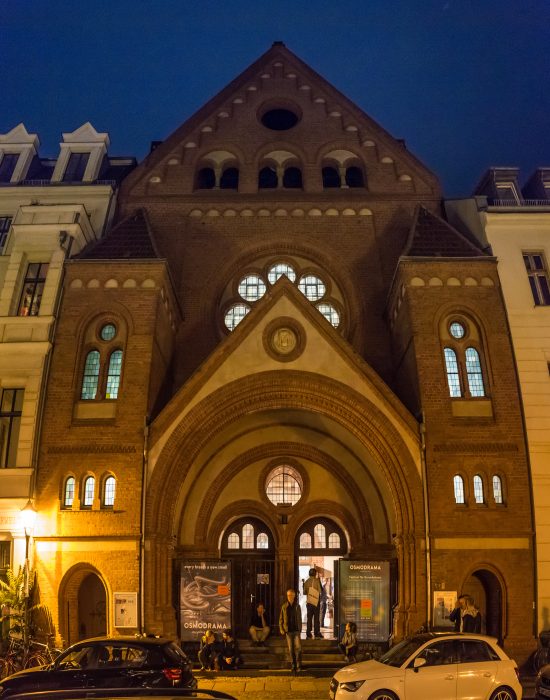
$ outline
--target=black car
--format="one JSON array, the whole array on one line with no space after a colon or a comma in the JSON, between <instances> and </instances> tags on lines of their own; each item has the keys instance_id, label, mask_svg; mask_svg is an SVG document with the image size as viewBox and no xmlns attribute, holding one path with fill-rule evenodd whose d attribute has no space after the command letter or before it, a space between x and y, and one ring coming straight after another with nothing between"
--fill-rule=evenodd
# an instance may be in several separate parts
<instances>
[{"instance_id":1,"label":"black car","mask_svg":"<svg viewBox=\"0 0 550 700\"><path fill-rule=\"evenodd\" d=\"M17 693L58 690L105 688L196 688L197 682L192 673L192 665L187 656L174 641L165 638L147 637L101 637L82 641L69 647L51 664L37 668L23 670L0 681L0 699Z\"/></svg>"},{"instance_id":2,"label":"black car","mask_svg":"<svg viewBox=\"0 0 550 700\"><path fill-rule=\"evenodd\" d=\"M536 684L536 699L550 698L550 664L549 664L542 667L537 677Z\"/></svg>"}]
</instances>

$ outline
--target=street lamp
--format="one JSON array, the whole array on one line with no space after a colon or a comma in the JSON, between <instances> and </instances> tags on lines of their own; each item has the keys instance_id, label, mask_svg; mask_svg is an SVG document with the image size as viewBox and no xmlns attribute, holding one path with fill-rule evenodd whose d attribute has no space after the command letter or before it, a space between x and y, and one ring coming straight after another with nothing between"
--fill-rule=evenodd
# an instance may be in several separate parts
<instances>
[{"instance_id":1,"label":"street lamp","mask_svg":"<svg viewBox=\"0 0 550 700\"><path fill-rule=\"evenodd\" d=\"M25 537L25 556L24 579L24 588L23 592L24 596L23 623L23 639L25 647L27 649L29 638L29 548L30 538L33 532L37 514L37 512L30 498L21 511L21 521L24 529Z\"/></svg>"}]
</instances>

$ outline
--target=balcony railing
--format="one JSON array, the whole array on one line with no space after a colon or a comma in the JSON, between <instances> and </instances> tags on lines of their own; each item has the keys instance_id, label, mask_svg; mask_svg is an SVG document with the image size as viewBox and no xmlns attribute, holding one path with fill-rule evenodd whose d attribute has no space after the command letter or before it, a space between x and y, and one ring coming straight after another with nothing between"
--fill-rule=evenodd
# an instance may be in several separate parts
<instances>
[{"instance_id":1,"label":"balcony railing","mask_svg":"<svg viewBox=\"0 0 550 700\"><path fill-rule=\"evenodd\" d=\"M550 199L525 199L519 202L514 199L504 199L488 198L488 202L489 206L504 207L550 207Z\"/></svg>"},{"instance_id":2,"label":"balcony railing","mask_svg":"<svg viewBox=\"0 0 550 700\"><path fill-rule=\"evenodd\" d=\"M18 182L0 183L0 187L7 187L30 186L35 187L58 186L76 186L99 185L116 186L117 182L116 180L101 180L87 181L65 182L52 182L51 180L43 179L45 180L38 179L36 180L23 180Z\"/></svg>"}]
</instances>

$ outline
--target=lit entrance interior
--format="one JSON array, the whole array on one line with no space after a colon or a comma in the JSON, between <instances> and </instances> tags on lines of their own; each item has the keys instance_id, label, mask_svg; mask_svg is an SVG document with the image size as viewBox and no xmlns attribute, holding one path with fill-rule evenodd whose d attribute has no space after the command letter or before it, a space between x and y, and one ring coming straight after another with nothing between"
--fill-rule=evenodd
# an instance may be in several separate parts
<instances>
[{"instance_id":1,"label":"lit entrance interior","mask_svg":"<svg viewBox=\"0 0 550 700\"><path fill-rule=\"evenodd\" d=\"M347 554L347 543L343 531L332 520L325 518L316 518L308 521L301 527L297 534L295 550L297 559L297 565L299 602L302 609L302 619L306 621L306 597L303 593L303 583L308 577L310 568L316 568L321 582L326 592L326 603L322 604L320 618L322 635L326 638L334 638L335 607L337 603L337 588L335 580L335 574L336 562ZM306 627L304 622L304 637Z\"/></svg>"}]
</instances>

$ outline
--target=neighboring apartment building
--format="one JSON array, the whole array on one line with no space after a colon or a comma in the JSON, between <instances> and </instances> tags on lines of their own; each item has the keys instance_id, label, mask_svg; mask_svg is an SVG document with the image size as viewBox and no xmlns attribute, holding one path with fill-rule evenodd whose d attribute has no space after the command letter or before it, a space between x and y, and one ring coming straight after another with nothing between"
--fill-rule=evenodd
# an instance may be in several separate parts
<instances>
[{"instance_id":1,"label":"neighboring apartment building","mask_svg":"<svg viewBox=\"0 0 550 700\"><path fill-rule=\"evenodd\" d=\"M71 133L64 134L58 158L43 158L38 154L39 140L37 134L29 134L22 123L0 138L0 570L10 566L15 569L25 561L25 535L20 511L33 498L38 455L38 445L46 379L61 293L64 262L91 242L100 238L113 215L118 181L136 162L132 159L108 156L109 136L98 132L88 123Z\"/></svg>"},{"instance_id":2,"label":"neighboring apartment building","mask_svg":"<svg viewBox=\"0 0 550 700\"><path fill-rule=\"evenodd\" d=\"M114 228L67 263L44 414L37 485L38 529L35 548L43 599L51 609L60 635L68 642L95 633L147 631L193 637L205 626L232 623L239 635L247 632L251 602L263 600L273 621L288 586L299 588L311 565L317 566L335 603L327 637L347 619L356 617L364 639L378 642L412 633L424 624L444 627L457 592L472 592L483 610L484 630L501 638L514 657L525 659L533 647L534 549L530 479L517 376L495 258L443 220L439 180L404 146L279 42L169 136L122 182Z\"/></svg>"},{"instance_id":3,"label":"neighboring apartment building","mask_svg":"<svg viewBox=\"0 0 550 700\"><path fill-rule=\"evenodd\" d=\"M537 560L538 631L550 629L550 266L550 168L538 168L520 189L518 168L493 168L486 173L471 199L446 201L445 206L449 220L462 230L472 232L483 246L489 248L498 261L499 276L506 307L522 394L532 477L532 486L536 528Z\"/></svg>"}]
</instances>

